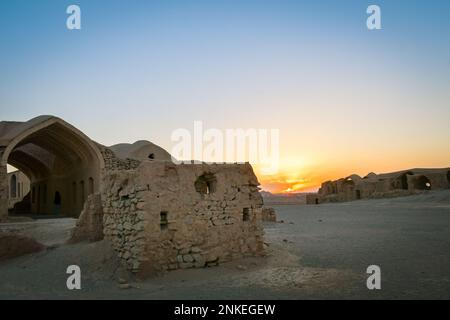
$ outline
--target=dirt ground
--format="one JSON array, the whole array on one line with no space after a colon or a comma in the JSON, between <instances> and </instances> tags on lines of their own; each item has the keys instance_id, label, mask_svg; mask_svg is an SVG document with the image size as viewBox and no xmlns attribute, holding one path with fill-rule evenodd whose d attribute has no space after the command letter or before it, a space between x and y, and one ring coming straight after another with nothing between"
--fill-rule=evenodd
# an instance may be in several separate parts
<instances>
[{"instance_id":1,"label":"dirt ground","mask_svg":"<svg viewBox=\"0 0 450 320\"><path fill-rule=\"evenodd\" d=\"M244 259L205 269L178 270L144 281L139 281L127 276L119 266L109 245L104 241L91 244L84 243L72 245L64 245L75 223L74 219L41 220L0 225L0 233L31 237L46 246L47 250L0 262L0 299L245 299L450 299L450 190L394 199L367 200L336 204L276 206L279 223L265 223L267 257ZM66 267L73 264L80 265L82 274L82 289L71 291L66 288ZM373 264L380 266L382 290L368 290L366 286L366 268Z\"/></svg>"}]
</instances>

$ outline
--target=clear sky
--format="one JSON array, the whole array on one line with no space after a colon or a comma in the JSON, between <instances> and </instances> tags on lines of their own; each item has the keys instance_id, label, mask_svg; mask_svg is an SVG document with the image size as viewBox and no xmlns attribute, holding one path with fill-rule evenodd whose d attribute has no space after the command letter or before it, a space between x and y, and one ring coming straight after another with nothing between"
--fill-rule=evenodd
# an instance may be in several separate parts
<instances>
[{"instance_id":1,"label":"clear sky","mask_svg":"<svg viewBox=\"0 0 450 320\"><path fill-rule=\"evenodd\" d=\"M27 120L41 114L57 115L79 128L93 139L106 145L143 139L150 140L171 151L171 133L178 128L192 129L194 120L201 120L208 128L280 128L281 171L275 176L258 175L264 188L276 192L316 188L322 181L356 173L364 175L371 171L380 172L416 167L450 167L450 2L402 0L388 1L318 1L252 0L66 1L62 0L32 1L0 1L0 107L2 120ZM66 28L66 7L71 4L80 5L82 13L82 30L71 31ZM366 28L366 8L370 3L381 6L382 30L370 31Z\"/></svg>"}]
</instances>

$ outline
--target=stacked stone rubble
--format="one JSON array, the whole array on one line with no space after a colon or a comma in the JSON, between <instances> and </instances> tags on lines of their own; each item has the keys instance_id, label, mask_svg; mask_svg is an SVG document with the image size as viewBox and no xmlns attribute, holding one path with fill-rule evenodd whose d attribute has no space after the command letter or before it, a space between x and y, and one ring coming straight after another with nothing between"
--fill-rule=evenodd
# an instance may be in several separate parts
<instances>
[{"instance_id":1,"label":"stacked stone rubble","mask_svg":"<svg viewBox=\"0 0 450 320\"><path fill-rule=\"evenodd\" d=\"M105 163L105 168L107 171L124 170L129 170L137 168L140 164L141 162L138 160L128 158L124 160L117 157L115 155L110 149L98 144L97 145L101 153Z\"/></svg>"},{"instance_id":2,"label":"stacked stone rubble","mask_svg":"<svg viewBox=\"0 0 450 320\"><path fill-rule=\"evenodd\" d=\"M107 184L103 196L104 216L103 221L105 238L110 240L119 257L130 270L137 270L141 264L146 243L146 239L144 231L146 222L146 213L142 210L144 200L139 187L129 183L128 177L133 172L117 171L108 175L105 179Z\"/></svg>"}]
</instances>

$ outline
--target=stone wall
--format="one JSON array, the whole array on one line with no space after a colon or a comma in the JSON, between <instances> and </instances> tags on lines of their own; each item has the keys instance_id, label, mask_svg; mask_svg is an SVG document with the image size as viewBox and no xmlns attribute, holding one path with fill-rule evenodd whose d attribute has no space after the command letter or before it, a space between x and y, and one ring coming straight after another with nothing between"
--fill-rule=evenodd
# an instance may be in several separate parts
<instances>
[{"instance_id":1,"label":"stone wall","mask_svg":"<svg viewBox=\"0 0 450 320\"><path fill-rule=\"evenodd\" d=\"M104 237L110 240L122 261L130 270L144 276L154 272L181 268L202 267L245 256L264 254L263 241L263 233L261 221L262 201L258 188L259 184L250 164L228 164L224 165L208 164L193 165L189 164L176 165L168 161L145 161L134 170L110 172L104 176L103 200L104 214Z\"/></svg>"}]
</instances>

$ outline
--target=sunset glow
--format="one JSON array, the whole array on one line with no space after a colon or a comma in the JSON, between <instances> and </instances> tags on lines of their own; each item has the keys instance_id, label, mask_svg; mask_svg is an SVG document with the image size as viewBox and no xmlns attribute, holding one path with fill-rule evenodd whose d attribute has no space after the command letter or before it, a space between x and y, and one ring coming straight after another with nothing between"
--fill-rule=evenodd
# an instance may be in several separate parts
<instances>
[{"instance_id":1,"label":"sunset glow","mask_svg":"<svg viewBox=\"0 0 450 320\"><path fill-rule=\"evenodd\" d=\"M110 1L107 7L96 1L83 1L86 28L70 33L61 19L61 9L50 1L2 3L2 29L3 43L8 43L8 50L1 51L2 72L0 92L3 119L26 121L40 114L50 114L61 117L104 145L141 140L152 141L170 152L173 146L170 135L179 128L192 128L194 122L200 120L208 127L223 131L237 128L280 129L280 164L277 174L264 175L257 163L252 163L264 190L279 193L314 191L324 181L349 175L386 172L418 167L446 167L450 165L450 110L449 106L450 42L442 36L450 29L450 20L430 18L429 12L449 12L444 1L430 7L426 1L410 6L408 1L380 1L386 13L383 29L376 32L368 31L365 23L366 5L358 1L327 1L325 6L315 2L289 1L248 2L244 1L215 1L135 2L131 5L120 1ZM427 16L414 23L410 19L420 13ZM25 17L33 17L31 29Z\"/></svg>"}]
</instances>

